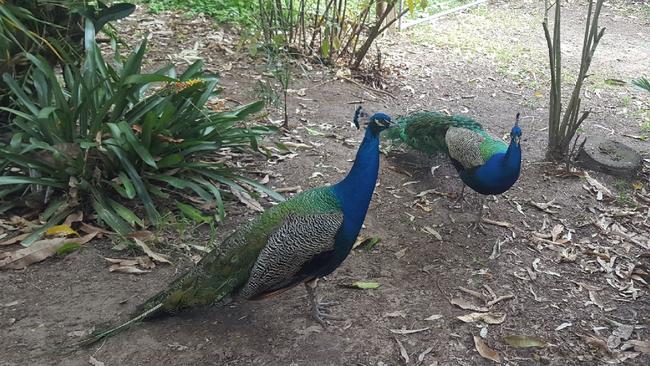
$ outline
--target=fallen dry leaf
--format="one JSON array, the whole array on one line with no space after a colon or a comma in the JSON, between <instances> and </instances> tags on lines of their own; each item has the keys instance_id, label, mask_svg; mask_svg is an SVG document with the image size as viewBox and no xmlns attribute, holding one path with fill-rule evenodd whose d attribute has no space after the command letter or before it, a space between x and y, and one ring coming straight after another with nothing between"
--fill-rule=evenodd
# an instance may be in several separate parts
<instances>
[{"instance_id":1,"label":"fallen dry leaf","mask_svg":"<svg viewBox=\"0 0 650 366\"><path fill-rule=\"evenodd\" d=\"M650 341L632 340L626 342L625 343L621 348L625 350L626 349L632 348L636 351L646 354L650 354Z\"/></svg>"},{"instance_id":2,"label":"fallen dry leaf","mask_svg":"<svg viewBox=\"0 0 650 366\"><path fill-rule=\"evenodd\" d=\"M553 242L557 242L557 238L558 240L560 234L564 231L564 226L560 224L558 224L554 226L551 231L551 239Z\"/></svg>"},{"instance_id":3,"label":"fallen dry leaf","mask_svg":"<svg viewBox=\"0 0 650 366\"><path fill-rule=\"evenodd\" d=\"M154 238L154 233L148 230L142 230L138 231L134 231L127 234L126 233L126 238L137 239L144 241Z\"/></svg>"},{"instance_id":4,"label":"fallen dry leaf","mask_svg":"<svg viewBox=\"0 0 650 366\"><path fill-rule=\"evenodd\" d=\"M63 223L64 224L70 226L71 226L72 223L77 222L82 222L84 216L82 211L78 211L76 212L71 214L67 216Z\"/></svg>"},{"instance_id":5,"label":"fallen dry leaf","mask_svg":"<svg viewBox=\"0 0 650 366\"><path fill-rule=\"evenodd\" d=\"M600 297L600 295L599 297L595 291L593 291L589 290L588 292L591 303L592 303L597 306L601 309L604 309L604 305Z\"/></svg>"},{"instance_id":6,"label":"fallen dry leaf","mask_svg":"<svg viewBox=\"0 0 650 366\"><path fill-rule=\"evenodd\" d=\"M421 332L431 329L428 327L424 328L416 329L390 329L390 333L391 332L395 334L402 334L400 335L412 334Z\"/></svg>"},{"instance_id":7,"label":"fallen dry leaf","mask_svg":"<svg viewBox=\"0 0 650 366\"><path fill-rule=\"evenodd\" d=\"M607 345L610 350L613 350L617 348L621 345L622 341L625 341L629 339L634 331L634 326L625 324L618 324L617 328L616 328L608 338Z\"/></svg>"},{"instance_id":8,"label":"fallen dry leaf","mask_svg":"<svg viewBox=\"0 0 650 366\"><path fill-rule=\"evenodd\" d=\"M79 230L86 233L90 234L91 233L98 233L100 238L102 234L112 235L114 232L88 224L84 223L81 223Z\"/></svg>"},{"instance_id":9,"label":"fallen dry leaf","mask_svg":"<svg viewBox=\"0 0 650 366\"><path fill-rule=\"evenodd\" d=\"M470 323L474 322L481 321L487 324L500 324L504 322L506 317L506 313L483 313L476 312L456 317L460 320L466 323Z\"/></svg>"},{"instance_id":10,"label":"fallen dry leaf","mask_svg":"<svg viewBox=\"0 0 650 366\"><path fill-rule=\"evenodd\" d=\"M429 226L424 226L421 230L426 233L433 235L438 241L442 241L443 240L441 235L434 229Z\"/></svg>"},{"instance_id":11,"label":"fallen dry leaf","mask_svg":"<svg viewBox=\"0 0 650 366\"><path fill-rule=\"evenodd\" d=\"M385 317L393 318L398 317L406 318L406 313L403 311L399 310L397 311L396 311L384 314Z\"/></svg>"},{"instance_id":12,"label":"fallen dry leaf","mask_svg":"<svg viewBox=\"0 0 650 366\"><path fill-rule=\"evenodd\" d=\"M246 192L241 190L235 189L231 189L231 192L238 198L240 202L244 204L248 207L256 211L260 212L264 212L264 208L263 207L259 202L254 199Z\"/></svg>"},{"instance_id":13,"label":"fallen dry leaf","mask_svg":"<svg viewBox=\"0 0 650 366\"><path fill-rule=\"evenodd\" d=\"M433 347L429 347L422 352L420 354L418 357L418 362L421 363L422 363L424 359L429 353L433 351Z\"/></svg>"},{"instance_id":14,"label":"fallen dry leaf","mask_svg":"<svg viewBox=\"0 0 650 366\"><path fill-rule=\"evenodd\" d=\"M438 314L434 314L424 319L426 321L433 321L438 320L444 317L443 316L443 315Z\"/></svg>"},{"instance_id":15,"label":"fallen dry leaf","mask_svg":"<svg viewBox=\"0 0 650 366\"><path fill-rule=\"evenodd\" d=\"M585 173L585 178L590 185L596 190L597 194L600 193L600 197L605 196L610 197L614 197L614 194L606 187L601 183L595 179L590 176L586 171Z\"/></svg>"},{"instance_id":16,"label":"fallen dry leaf","mask_svg":"<svg viewBox=\"0 0 650 366\"><path fill-rule=\"evenodd\" d=\"M125 267L130 267L139 266L144 269L150 269L155 268L155 264L152 259L147 256L137 256L139 257L125 259L113 258L109 258L107 257L103 258L114 265L110 268ZM114 271L109 268L109 271Z\"/></svg>"},{"instance_id":17,"label":"fallen dry leaf","mask_svg":"<svg viewBox=\"0 0 650 366\"><path fill-rule=\"evenodd\" d=\"M602 350L609 353L610 351L607 345L606 341L598 337L589 335L581 335L581 337L585 343L594 347Z\"/></svg>"},{"instance_id":18,"label":"fallen dry leaf","mask_svg":"<svg viewBox=\"0 0 650 366\"><path fill-rule=\"evenodd\" d=\"M89 361L90 365L95 366L105 366L105 363L100 361L99 361L92 356L90 356Z\"/></svg>"},{"instance_id":19,"label":"fallen dry leaf","mask_svg":"<svg viewBox=\"0 0 650 366\"><path fill-rule=\"evenodd\" d=\"M535 202L531 200L531 201L528 202L533 206L547 213L551 214L555 214L561 212L558 210L553 210L550 208L554 208L559 209L562 207L554 203L554 199L550 201L543 203Z\"/></svg>"},{"instance_id":20,"label":"fallen dry leaf","mask_svg":"<svg viewBox=\"0 0 650 366\"><path fill-rule=\"evenodd\" d=\"M145 253L146 254L152 259L160 263L166 263L171 264L171 262L166 258L162 255L153 251L141 240L137 238L133 238L134 242L139 246L140 246Z\"/></svg>"},{"instance_id":21,"label":"fallen dry leaf","mask_svg":"<svg viewBox=\"0 0 650 366\"><path fill-rule=\"evenodd\" d=\"M132 274L142 274L152 272L149 270L144 270L134 266L130 265L126 265L114 264L109 267L109 272L118 272Z\"/></svg>"},{"instance_id":22,"label":"fallen dry leaf","mask_svg":"<svg viewBox=\"0 0 650 366\"><path fill-rule=\"evenodd\" d=\"M74 235L79 236L79 234L67 224L63 224L61 225L57 225L50 228L46 230L45 235L48 236L66 237L67 236Z\"/></svg>"},{"instance_id":23,"label":"fallen dry leaf","mask_svg":"<svg viewBox=\"0 0 650 366\"><path fill-rule=\"evenodd\" d=\"M57 250L67 244L76 243L82 245L93 239L98 233L93 233L77 238L55 238L40 240L35 242L28 247L11 252L0 253L0 269L22 269L29 265L43 260L55 254Z\"/></svg>"},{"instance_id":24,"label":"fallen dry leaf","mask_svg":"<svg viewBox=\"0 0 650 366\"><path fill-rule=\"evenodd\" d=\"M500 354L496 351L492 349L479 337L473 336L475 347L478 352L482 357L493 361L497 363L501 363L501 359Z\"/></svg>"},{"instance_id":25,"label":"fallen dry leaf","mask_svg":"<svg viewBox=\"0 0 650 366\"><path fill-rule=\"evenodd\" d=\"M503 338L505 342L511 346L518 348L543 347L547 346L547 343L543 340L537 337L522 335L510 335Z\"/></svg>"},{"instance_id":26,"label":"fallen dry leaf","mask_svg":"<svg viewBox=\"0 0 650 366\"><path fill-rule=\"evenodd\" d=\"M343 287L358 289L376 289L380 287L382 285L379 283L375 282L357 281L353 281L355 282L341 284L342 288Z\"/></svg>"},{"instance_id":27,"label":"fallen dry leaf","mask_svg":"<svg viewBox=\"0 0 650 366\"><path fill-rule=\"evenodd\" d=\"M32 233L25 233L18 235L11 238L5 241L1 242L0 241L0 246L10 245L15 244L23 240L28 237Z\"/></svg>"},{"instance_id":28,"label":"fallen dry leaf","mask_svg":"<svg viewBox=\"0 0 650 366\"><path fill-rule=\"evenodd\" d=\"M396 337L394 338L398 345L400 352L401 357L404 359L405 364L408 364L410 361L410 359L407 351L403 345L401 341L399 341Z\"/></svg>"},{"instance_id":29,"label":"fallen dry leaf","mask_svg":"<svg viewBox=\"0 0 650 366\"><path fill-rule=\"evenodd\" d=\"M451 298L453 299L449 300L452 305L455 305L465 310L471 310L481 312L486 312L489 310L485 307L476 305L463 298Z\"/></svg>"}]
</instances>

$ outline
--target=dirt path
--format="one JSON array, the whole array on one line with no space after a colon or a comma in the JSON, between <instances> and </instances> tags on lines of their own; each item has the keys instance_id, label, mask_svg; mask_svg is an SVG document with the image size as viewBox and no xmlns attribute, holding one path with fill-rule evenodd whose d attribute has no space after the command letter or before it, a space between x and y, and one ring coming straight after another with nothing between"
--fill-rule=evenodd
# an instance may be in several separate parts
<instances>
[{"instance_id":1,"label":"dirt path","mask_svg":"<svg viewBox=\"0 0 650 366\"><path fill-rule=\"evenodd\" d=\"M650 358L637 350L620 348L629 340L650 341L648 287L629 274L633 265L649 265L650 235L647 204L635 195L634 182L588 172L615 193L599 202L583 178L557 178L555 167L542 161L546 138L545 56L535 2L497 2L465 14L447 18L431 27L437 31L415 31L382 41L382 51L399 72L385 80L394 99L334 78L333 72L317 68L299 77L292 89L305 91L292 95L293 131L281 140L307 143L314 148L297 148L295 156L256 162L270 173L270 187L300 186L304 189L336 181L346 173L362 135L349 127L354 101L363 100L367 109L396 115L425 107L472 115L497 136L508 131L518 110L528 117L523 127L525 155L521 179L509 193L488 202L490 219L510 223L513 227L490 226L486 236L465 229L473 215L476 195L464 210L450 209L448 198L422 191L457 192L461 187L452 166L444 159L394 149L382 158L380 181L361 236L382 238L372 250L355 249L342 267L321 283L322 295L341 304L333 309L349 319L323 330L309 318L305 289L292 289L279 298L261 302L235 302L209 310L186 312L165 320L147 322L92 348L61 356L55 348L95 326L125 318L136 305L160 289L192 262L185 256L177 256L173 266L160 266L144 276L109 273L103 257L116 255L108 242L93 244L63 258L50 260L17 272L0 272L0 365L88 365L91 356L108 365L403 365L399 343L414 365L492 365L476 352L472 336L479 336L510 365L647 364ZM648 134L638 125L649 120L650 97L628 86L611 86L603 80L650 76L650 43L641 39L650 32L650 14L631 11L621 5L606 11L602 23L610 29L597 53L586 103L598 112L585 128L587 136L613 129L613 137L642 150L648 157L648 144L621 135ZM234 51L235 40L199 17L191 20L169 15L157 19L142 12L119 27L136 38L145 29L154 29L152 63L193 57L194 41L199 41L196 53L207 58L210 69L221 72L227 97L246 102L263 66ZM464 323L455 317L470 313L451 304L449 299L464 299L480 307L501 296L489 309L506 317L502 324ZM537 336L550 344L544 348L519 349L508 345L503 337L514 335ZM581 34L581 17L573 3L567 5L567 34ZM229 228L253 215L238 204L230 204L227 222ZM339 286L358 279L382 283L377 290L356 290ZM183 240L203 244L206 236L171 239L167 250ZM533 205L552 201L559 206L543 211ZM480 293L481 299L459 290L459 286ZM609 340L613 354L599 348ZM219 228L218 237L223 238L229 230ZM566 54L577 53L567 45ZM439 166L432 177L430 167Z\"/></svg>"}]
</instances>

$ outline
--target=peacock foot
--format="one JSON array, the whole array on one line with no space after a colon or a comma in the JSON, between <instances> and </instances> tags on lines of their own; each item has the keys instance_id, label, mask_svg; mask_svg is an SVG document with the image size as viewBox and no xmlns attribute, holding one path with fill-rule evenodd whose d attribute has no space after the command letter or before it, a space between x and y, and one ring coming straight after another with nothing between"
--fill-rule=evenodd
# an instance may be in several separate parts
<instances>
[{"instance_id":1,"label":"peacock foot","mask_svg":"<svg viewBox=\"0 0 650 366\"><path fill-rule=\"evenodd\" d=\"M481 216L479 219L475 221L468 225L468 228L473 231L478 231L485 235L487 234L487 230L485 225L483 225L483 219Z\"/></svg>"},{"instance_id":2,"label":"peacock foot","mask_svg":"<svg viewBox=\"0 0 650 366\"><path fill-rule=\"evenodd\" d=\"M338 321L342 321L346 319L335 315L331 314L327 308L339 304L335 301L322 301L318 298L317 293L317 280L311 280L313 281L306 282L305 285L311 305L312 311L311 309L312 316L321 326L326 327L328 326L327 320Z\"/></svg>"},{"instance_id":3,"label":"peacock foot","mask_svg":"<svg viewBox=\"0 0 650 366\"><path fill-rule=\"evenodd\" d=\"M449 207L451 209L459 208L462 209L463 207L463 202L469 204L469 202L464 194L465 186L463 185L461 192L457 196L456 198Z\"/></svg>"},{"instance_id":4,"label":"peacock foot","mask_svg":"<svg viewBox=\"0 0 650 366\"><path fill-rule=\"evenodd\" d=\"M328 326L328 320L335 321L344 321L345 318L335 315L329 312L328 307L339 304L336 302L325 302L317 301L312 304L312 316L321 326L326 327Z\"/></svg>"}]
</instances>

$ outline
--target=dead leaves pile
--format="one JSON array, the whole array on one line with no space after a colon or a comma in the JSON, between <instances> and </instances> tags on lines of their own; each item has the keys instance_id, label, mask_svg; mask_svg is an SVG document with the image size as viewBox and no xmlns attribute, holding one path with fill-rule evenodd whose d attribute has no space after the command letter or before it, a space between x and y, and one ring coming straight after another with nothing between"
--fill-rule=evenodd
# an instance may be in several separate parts
<instances>
[{"instance_id":1,"label":"dead leaves pile","mask_svg":"<svg viewBox=\"0 0 650 366\"><path fill-rule=\"evenodd\" d=\"M156 262L158 263L171 264L170 260L165 256L152 250L146 241L152 241L156 238L153 233L149 231L140 231L129 234L127 238L132 240L138 248L144 252L145 256L140 256L133 258L103 258L110 263L109 270L111 272L118 272L132 274L144 274L149 272L156 267Z\"/></svg>"},{"instance_id":2,"label":"dead leaves pile","mask_svg":"<svg viewBox=\"0 0 650 366\"><path fill-rule=\"evenodd\" d=\"M12 231L14 235L0 243L0 247L22 245L22 248L11 251L0 251L0 269L11 269L18 270L56 255L65 255L78 249L95 238L99 238L111 232L83 222L83 215L80 211L69 215L65 220L63 224L50 227L40 233L36 228L41 227L43 223L29 221L17 216L13 216L7 220L0 219L1 234L0 238L6 238ZM146 231L130 233L127 238L133 241L138 248L147 255L133 258L104 258L110 263L109 271L136 274L146 273L155 267L155 263L172 263L165 256L154 251L144 242L154 238L153 233ZM38 240L29 240L40 234L42 238Z\"/></svg>"},{"instance_id":3,"label":"dead leaves pile","mask_svg":"<svg viewBox=\"0 0 650 366\"><path fill-rule=\"evenodd\" d=\"M29 221L21 217L14 216L7 220L0 220L0 225L3 231L2 239L10 234L5 231L13 232L14 235L0 243L0 247L22 244L22 248L11 251L0 252L0 269L22 269L34 263L40 262L56 254L64 255L77 249L95 238L108 232L82 222L84 215L80 212L68 215L63 224L51 227L45 230L36 228L41 227L43 223ZM73 230L73 226L78 228Z\"/></svg>"}]
</instances>

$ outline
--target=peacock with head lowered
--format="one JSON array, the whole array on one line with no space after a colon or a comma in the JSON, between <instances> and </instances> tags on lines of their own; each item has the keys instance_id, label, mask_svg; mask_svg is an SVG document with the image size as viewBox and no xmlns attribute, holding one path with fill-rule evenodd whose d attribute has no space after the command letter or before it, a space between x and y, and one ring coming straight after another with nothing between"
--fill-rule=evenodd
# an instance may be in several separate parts
<instances>
[{"instance_id":1,"label":"peacock with head lowered","mask_svg":"<svg viewBox=\"0 0 650 366\"><path fill-rule=\"evenodd\" d=\"M519 113L517 113L515 123L510 132L510 143L507 144L500 139L490 136L479 123L468 117L459 115L448 115L433 111L422 111L398 118L395 122L396 127L386 132L385 137L392 140L400 140L415 149L427 153L444 153L449 156L463 183L459 200L463 198L465 185L483 195L494 195L504 193L514 185L519 178L521 162L521 148L520 143L522 132L519 126ZM481 224L483 209L482 201L477 222L473 224L483 231Z\"/></svg>"},{"instance_id":2,"label":"peacock with head lowered","mask_svg":"<svg viewBox=\"0 0 650 366\"><path fill-rule=\"evenodd\" d=\"M237 296L250 300L263 299L283 292L299 284L305 283L312 307L312 316L324 326L324 319L338 319L325 311L316 293L316 280L333 272L347 257L362 227L377 180L379 165L379 140L381 132L391 126L391 118L382 112L369 116L358 106L354 118L355 125L359 128L359 120L366 120L366 132L351 169L345 178L337 184L307 190L269 209L249 223L238 229L188 271L175 280L164 290L144 302L129 321L109 330L96 332L80 344L87 345L114 334L139 321L177 312L182 309L218 303L227 296Z\"/></svg>"}]
</instances>

